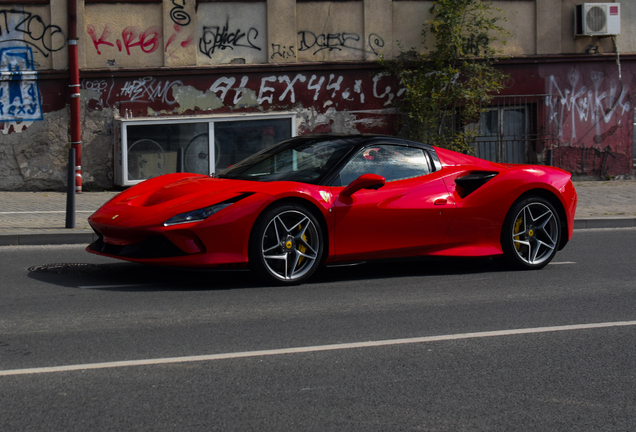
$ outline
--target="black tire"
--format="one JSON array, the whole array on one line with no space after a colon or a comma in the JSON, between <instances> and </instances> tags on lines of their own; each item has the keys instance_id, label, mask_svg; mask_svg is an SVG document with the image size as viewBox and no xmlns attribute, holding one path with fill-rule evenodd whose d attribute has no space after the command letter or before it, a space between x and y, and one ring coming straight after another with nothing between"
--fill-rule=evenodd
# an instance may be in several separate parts
<instances>
[{"instance_id":1,"label":"black tire","mask_svg":"<svg viewBox=\"0 0 636 432\"><path fill-rule=\"evenodd\" d=\"M323 253L324 241L321 225L312 211L304 205L295 203L272 205L260 215L253 227L248 250L249 256L250 268L257 278L269 284L284 285L293 285L302 283L309 279L320 264Z\"/></svg>"},{"instance_id":2,"label":"black tire","mask_svg":"<svg viewBox=\"0 0 636 432\"><path fill-rule=\"evenodd\" d=\"M506 262L514 268L527 270L544 268L554 257L560 244L561 232L561 225L557 211L550 202L540 196L530 196L516 202L510 209L505 219L501 234L501 244Z\"/></svg>"}]
</instances>

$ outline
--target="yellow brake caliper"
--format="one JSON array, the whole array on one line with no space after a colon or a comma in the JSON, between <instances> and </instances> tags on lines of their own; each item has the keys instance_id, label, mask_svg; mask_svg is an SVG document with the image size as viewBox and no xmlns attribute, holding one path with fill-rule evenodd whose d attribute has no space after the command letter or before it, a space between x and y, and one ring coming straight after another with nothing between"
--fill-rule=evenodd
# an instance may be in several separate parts
<instances>
[{"instance_id":1,"label":"yellow brake caliper","mask_svg":"<svg viewBox=\"0 0 636 432\"><path fill-rule=\"evenodd\" d=\"M514 232L518 233L520 229L523 222L523 216L520 216L515 222ZM515 247L518 251L520 248L520 243L516 242L514 243ZM520 238L520 236L515 236L514 239L518 241Z\"/></svg>"},{"instance_id":2,"label":"yellow brake caliper","mask_svg":"<svg viewBox=\"0 0 636 432\"><path fill-rule=\"evenodd\" d=\"M298 250L302 253L304 254L307 249L303 244L299 244L298 246ZM304 258L302 255L299 259L298 264L299 267L302 263L304 259ZM306 234L303 234L302 238L306 243L307 241L307 239ZM300 224L299 227L299 231L302 230L302 226Z\"/></svg>"}]
</instances>

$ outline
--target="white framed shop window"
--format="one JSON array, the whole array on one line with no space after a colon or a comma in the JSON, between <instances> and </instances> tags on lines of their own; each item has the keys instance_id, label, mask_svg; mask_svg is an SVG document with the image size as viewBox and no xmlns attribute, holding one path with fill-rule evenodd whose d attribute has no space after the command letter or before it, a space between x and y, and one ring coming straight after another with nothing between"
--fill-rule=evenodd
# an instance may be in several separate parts
<instances>
[{"instance_id":1,"label":"white framed shop window","mask_svg":"<svg viewBox=\"0 0 636 432\"><path fill-rule=\"evenodd\" d=\"M281 140L296 136L295 114L291 113L280 114L258 115L251 114L228 116L167 118L149 119L118 119L115 123L115 143L114 148L115 170L115 184L121 186L130 186L150 178L165 174L177 172L177 157L179 149L183 149L183 158L184 172L188 172L209 175L222 170L255 153Z\"/></svg>"}]
</instances>

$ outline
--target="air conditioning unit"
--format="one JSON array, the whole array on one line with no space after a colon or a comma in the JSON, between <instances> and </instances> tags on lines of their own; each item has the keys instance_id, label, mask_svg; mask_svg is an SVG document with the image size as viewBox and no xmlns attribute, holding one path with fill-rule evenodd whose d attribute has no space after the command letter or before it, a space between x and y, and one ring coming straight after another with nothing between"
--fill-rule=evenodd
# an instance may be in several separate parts
<instances>
[{"instance_id":1,"label":"air conditioning unit","mask_svg":"<svg viewBox=\"0 0 636 432\"><path fill-rule=\"evenodd\" d=\"M575 36L607 36L620 34L620 3L585 3L575 6Z\"/></svg>"}]
</instances>

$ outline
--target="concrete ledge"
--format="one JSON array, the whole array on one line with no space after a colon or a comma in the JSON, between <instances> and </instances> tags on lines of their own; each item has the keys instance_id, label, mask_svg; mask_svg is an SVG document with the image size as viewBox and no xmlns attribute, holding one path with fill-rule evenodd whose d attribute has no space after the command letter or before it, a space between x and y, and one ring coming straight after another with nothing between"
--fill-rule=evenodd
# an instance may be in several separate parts
<instances>
[{"instance_id":1,"label":"concrete ledge","mask_svg":"<svg viewBox=\"0 0 636 432\"><path fill-rule=\"evenodd\" d=\"M636 227L636 218L629 217L627 218L595 218L575 219L574 224L574 229L583 229L606 228L629 228Z\"/></svg>"},{"instance_id":2,"label":"concrete ledge","mask_svg":"<svg viewBox=\"0 0 636 432\"><path fill-rule=\"evenodd\" d=\"M23 245L51 245L74 244L84 244L88 245L97 239L97 236L91 232L70 232L68 233L39 233L17 234L0 234L0 246Z\"/></svg>"},{"instance_id":3,"label":"concrete ledge","mask_svg":"<svg viewBox=\"0 0 636 432\"><path fill-rule=\"evenodd\" d=\"M4 246L17 245L19 241L19 235L15 234L8 234L4 235L0 235L0 246Z\"/></svg>"}]
</instances>

